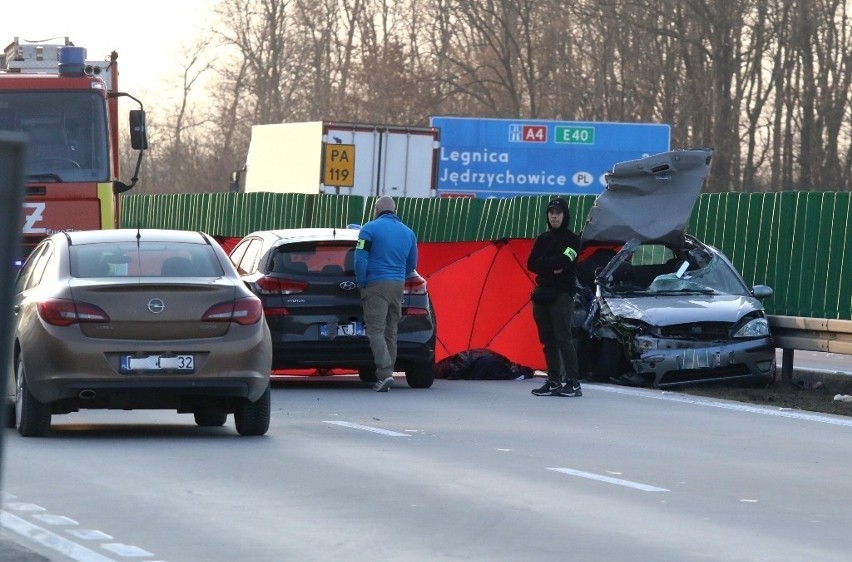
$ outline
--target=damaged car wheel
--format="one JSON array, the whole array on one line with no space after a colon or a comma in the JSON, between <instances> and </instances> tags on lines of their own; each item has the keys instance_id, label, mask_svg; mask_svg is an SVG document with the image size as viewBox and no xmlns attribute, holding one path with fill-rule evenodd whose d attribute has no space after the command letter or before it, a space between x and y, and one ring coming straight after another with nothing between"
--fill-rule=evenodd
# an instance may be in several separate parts
<instances>
[{"instance_id":1,"label":"damaged car wheel","mask_svg":"<svg viewBox=\"0 0 852 562\"><path fill-rule=\"evenodd\" d=\"M612 339L602 339L598 344L597 352L592 371L592 380L596 382L608 382L614 379L618 379L625 371L626 364L623 353L622 346L616 341Z\"/></svg>"}]
</instances>

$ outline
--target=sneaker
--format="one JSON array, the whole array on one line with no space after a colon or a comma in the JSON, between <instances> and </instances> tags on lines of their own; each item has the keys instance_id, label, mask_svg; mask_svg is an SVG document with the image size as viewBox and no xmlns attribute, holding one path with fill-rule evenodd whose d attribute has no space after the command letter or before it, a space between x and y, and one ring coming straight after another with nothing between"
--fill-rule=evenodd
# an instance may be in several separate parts
<instances>
[{"instance_id":1,"label":"sneaker","mask_svg":"<svg viewBox=\"0 0 852 562\"><path fill-rule=\"evenodd\" d=\"M535 389L531 391L532 394L538 396L558 396L562 387L557 383L546 381L542 387Z\"/></svg>"},{"instance_id":2,"label":"sneaker","mask_svg":"<svg viewBox=\"0 0 852 562\"><path fill-rule=\"evenodd\" d=\"M374 386L374 390L377 392L386 392L390 389L393 384L394 380L392 376L386 378L377 382Z\"/></svg>"},{"instance_id":3,"label":"sneaker","mask_svg":"<svg viewBox=\"0 0 852 562\"><path fill-rule=\"evenodd\" d=\"M582 392L580 382L576 380L569 379L564 386L561 387L558 393L559 396L572 397L578 397L582 396Z\"/></svg>"}]
</instances>

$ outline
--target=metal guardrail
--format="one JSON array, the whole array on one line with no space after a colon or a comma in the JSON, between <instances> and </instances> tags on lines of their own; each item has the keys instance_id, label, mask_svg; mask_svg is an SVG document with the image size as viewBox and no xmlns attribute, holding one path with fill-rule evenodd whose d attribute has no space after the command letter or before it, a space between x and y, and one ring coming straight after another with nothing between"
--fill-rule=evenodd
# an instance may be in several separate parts
<instances>
[{"instance_id":1,"label":"metal guardrail","mask_svg":"<svg viewBox=\"0 0 852 562\"><path fill-rule=\"evenodd\" d=\"M768 319L776 347L782 349L782 380L790 383L792 376L794 350L817 351L852 355L852 320L845 320L787 316L769 315Z\"/></svg>"}]
</instances>

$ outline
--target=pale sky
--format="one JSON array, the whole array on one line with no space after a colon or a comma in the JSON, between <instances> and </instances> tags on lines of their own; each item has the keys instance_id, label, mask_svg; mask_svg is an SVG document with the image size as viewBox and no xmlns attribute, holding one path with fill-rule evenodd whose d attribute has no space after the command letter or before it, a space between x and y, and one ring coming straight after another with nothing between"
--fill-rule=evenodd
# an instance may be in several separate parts
<instances>
[{"instance_id":1,"label":"pale sky","mask_svg":"<svg viewBox=\"0 0 852 562\"><path fill-rule=\"evenodd\" d=\"M162 91L166 84L174 84L181 71L181 44L191 45L209 24L211 0L144 0L140 3L111 0L39 0L34 2L14 2L14 10L7 5L0 20L0 49L4 49L17 37L28 40L59 39L48 43L61 43L66 36L77 46L86 47L88 60L106 60L113 49L119 53L119 89L139 98L145 105L146 109L157 104L160 97L172 97L173 93Z\"/></svg>"}]
</instances>

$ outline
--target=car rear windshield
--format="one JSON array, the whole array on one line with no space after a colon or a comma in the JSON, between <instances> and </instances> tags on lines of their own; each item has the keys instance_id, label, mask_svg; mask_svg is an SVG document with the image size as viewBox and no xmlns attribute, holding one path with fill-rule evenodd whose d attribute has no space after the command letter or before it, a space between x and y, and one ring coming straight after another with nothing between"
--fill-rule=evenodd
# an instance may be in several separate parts
<instances>
[{"instance_id":1,"label":"car rear windshield","mask_svg":"<svg viewBox=\"0 0 852 562\"><path fill-rule=\"evenodd\" d=\"M292 244L281 247L272 255L271 272L283 274L298 274L331 276L336 275L354 275L354 242L350 244L341 244L337 242L328 244Z\"/></svg>"},{"instance_id":2,"label":"car rear windshield","mask_svg":"<svg viewBox=\"0 0 852 562\"><path fill-rule=\"evenodd\" d=\"M81 278L104 277L220 277L224 273L214 251L210 246L199 244L164 242L116 243L112 242L70 247L71 276Z\"/></svg>"}]
</instances>

